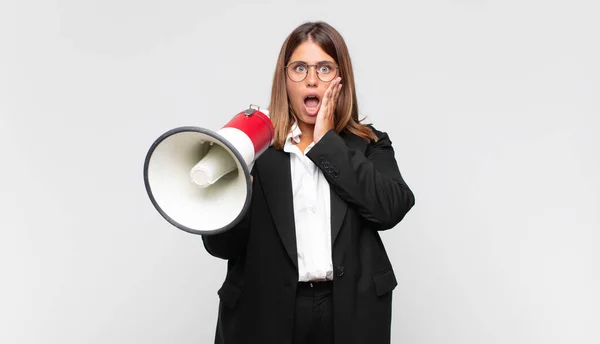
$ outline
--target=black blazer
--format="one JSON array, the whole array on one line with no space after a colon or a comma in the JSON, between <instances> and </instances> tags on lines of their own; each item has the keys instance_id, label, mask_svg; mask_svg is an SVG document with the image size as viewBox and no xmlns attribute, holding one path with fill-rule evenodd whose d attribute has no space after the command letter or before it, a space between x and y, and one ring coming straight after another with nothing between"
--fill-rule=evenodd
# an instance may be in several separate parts
<instances>
[{"instance_id":1,"label":"black blazer","mask_svg":"<svg viewBox=\"0 0 600 344\"><path fill-rule=\"evenodd\" d=\"M389 229L398 224L415 203L414 195L404 181L398 168L391 142L387 134L371 127L378 137L378 142L368 143L359 137L348 133L337 134L332 129L306 154L323 172L331 188L331 209L332 255L334 270L333 292L335 344L384 344L390 343L392 299L392 291L398 283L378 231ZM286 344L292 342L296 290L298 279L297 254L289 154L271 147L258 158L253 167L253 192L250 208L244 219L234 228L222 234L202 237L206 249L211 255L228 260L227 276L218 293L220 300L215 344Z\"/></svg>"}]
</instances>

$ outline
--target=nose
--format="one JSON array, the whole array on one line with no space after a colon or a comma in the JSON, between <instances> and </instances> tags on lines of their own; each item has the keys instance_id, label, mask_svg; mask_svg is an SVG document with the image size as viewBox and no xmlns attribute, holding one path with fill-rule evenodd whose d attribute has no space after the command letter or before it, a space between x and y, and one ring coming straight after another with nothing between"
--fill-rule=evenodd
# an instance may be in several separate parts
<instances>
[{"instance_id":1,"label":"nose","mask_svg":"<svg viewBox=\"0 0 600 344\"><path fill-rule=\"evenodd\" d=\"M309 66L307 72L306 83L307 81L307 86L317 86L318 80L319 80L318 77L317 73L316 66Z\"/></svg>"}]
</instances>

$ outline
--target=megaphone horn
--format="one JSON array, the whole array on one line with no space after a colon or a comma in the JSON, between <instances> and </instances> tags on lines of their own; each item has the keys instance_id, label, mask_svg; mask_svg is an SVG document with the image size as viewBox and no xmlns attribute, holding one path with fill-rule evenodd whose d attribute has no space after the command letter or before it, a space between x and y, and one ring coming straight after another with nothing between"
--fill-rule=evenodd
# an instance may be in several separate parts
<instances>
[{"instance_id":1,"label":"megaphone horn","mask_svg":"<svg viewBox=\"0 0 600 344\"><path fill-rule=\"evenodd\" d=\"M261 110L256 104L237 114L217 132L200 127L186 126L170 130L161 135L151 146L146 156L144 166L144 181L146 190L153 205L163 218L176 227L192 234L211 235L224 232L234 227L244 216L248 210L252 194L252 183L250 177L250 171L256 159L272 144L274 132L273 125L266 110Z\"/></svg>"}]
</instances>

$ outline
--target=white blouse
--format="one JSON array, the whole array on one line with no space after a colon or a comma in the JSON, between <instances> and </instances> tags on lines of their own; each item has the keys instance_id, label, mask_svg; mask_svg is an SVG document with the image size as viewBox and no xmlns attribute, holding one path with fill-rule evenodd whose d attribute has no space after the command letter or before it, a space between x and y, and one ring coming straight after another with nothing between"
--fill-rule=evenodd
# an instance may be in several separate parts
<instances>
[{"instance_id":1,"label":"white blouse","mask_svg":"<svg viewBox=\"0 0 600 344\"><path fill-rule=\"evenodd\" d=\"M283 150L290 154L290 159L295 227L298 257L299 282L333 280L331 232L330 187L321 171L306 155L315 144L314 142L307 147L304 154L300 150L293 142L299 143L301 131L295 122L285 143Z\"/></svg>"}]
</instances>

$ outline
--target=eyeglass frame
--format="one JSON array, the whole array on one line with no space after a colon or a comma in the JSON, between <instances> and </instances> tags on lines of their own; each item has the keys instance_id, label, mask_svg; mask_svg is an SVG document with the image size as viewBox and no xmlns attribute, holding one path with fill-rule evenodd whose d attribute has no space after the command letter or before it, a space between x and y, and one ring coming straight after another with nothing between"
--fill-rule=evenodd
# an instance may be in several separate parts
<instances>
[{"instance_id":1,"label":"eyeglass frame","mask_svg":"<svg viewBox=\"0 0 600 344\"><path fill-rule=\"evenodd\" d=\"M315 71L317 75L318 78L323 82L330 82L335 79L337 75L339 70L339 66L335 62L327 61L323 61L319 63L315 64L308 64L302 61L293 61L284 66L284 71L287 77L293 82L301 82L305 80L308 75L310 71L310 67L315 67ZM307 71L303 79L296 81L291 78L288 73L288 67L295 63L300 63L304 64L307 68ZM329 63L335 65L335 74L331 80L326 81L322 80L317 69L317 68L319 64L323 64L325 63Z\"/></svg>"}]
</instances>

